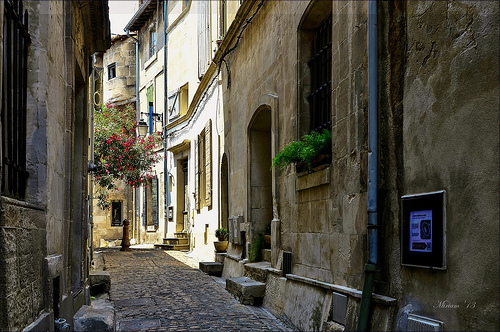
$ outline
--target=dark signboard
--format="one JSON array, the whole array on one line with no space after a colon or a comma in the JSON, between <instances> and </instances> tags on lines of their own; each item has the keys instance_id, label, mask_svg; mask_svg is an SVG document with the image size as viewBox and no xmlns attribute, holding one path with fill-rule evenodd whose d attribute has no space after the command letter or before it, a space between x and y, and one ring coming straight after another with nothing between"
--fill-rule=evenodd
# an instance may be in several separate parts
<instances>
[{"instance_id":1,"label":"dark signboard","mask_svg":"<svg viewBox=\"0 0 500 332\"><path fill-rule=\"evenodd\" d=\"M414 266L438 269L446 269L446 219L445 208L446 198L445 191L434 192L414 195L407 195L402 197L402 229L401 240L402 246L401 250L402 256L401 260L403 265Z\"/></svg>"}]
</instances>

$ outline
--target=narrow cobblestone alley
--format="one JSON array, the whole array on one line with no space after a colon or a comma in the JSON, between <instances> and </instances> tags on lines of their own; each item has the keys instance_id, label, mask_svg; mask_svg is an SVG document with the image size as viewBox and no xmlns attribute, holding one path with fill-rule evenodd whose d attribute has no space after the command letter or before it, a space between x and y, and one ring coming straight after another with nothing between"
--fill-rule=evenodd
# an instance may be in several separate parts
<instances>
[{"instance_id":1,"label":"narrow cobblestone alley","mask_svg":"<svg viewBox=\"0 0 500 332\"><path fill-rule=\"evenodd\" d=\"M290 331L282 323L262 308L242 305L233 298L225 289L223 280L203 273L181 252L153 250L134 250L130 252L114 250L102 252L106 271L110 272L111 280L110 300L114 302L117 331Z\"/></svg>"}]
</instances>

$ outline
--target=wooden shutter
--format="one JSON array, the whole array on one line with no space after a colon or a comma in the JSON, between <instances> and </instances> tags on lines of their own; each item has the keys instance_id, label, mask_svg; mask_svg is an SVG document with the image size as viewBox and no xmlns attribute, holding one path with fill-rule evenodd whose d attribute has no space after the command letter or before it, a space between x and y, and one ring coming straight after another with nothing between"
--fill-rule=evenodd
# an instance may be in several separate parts
<instances>
[{"instance_id":1,"label":"wooden shutter","mask_svg":"<svg viewBox=\"0 0 500 332\"><path fill-rule=\"evenodd\" d=\"M158 177L154 176L152 180L152 188L151 186L152 192L152 221L153 225L158 226L159 224L159 213L158 208L159 208L158 187Z\"/></svg>"},{"instance_id":2,"label":"wooden shutter","mask_svg":"<svg viewBox=\"0 0 500 332\"><path fill-rule=\"evenodd\" d=\"M198 19L198 61L199 77L201 78L205 73L208 68L209 62L211 60L210 55L210 38L209 11L210 5L209 1L205 0L199 0L198 3Z\"/></svg>"},{"instance_id":3,"label":"wooden shutter","mask_svg":"<svg viewBox=\"0 0 500 332\"><path fill-rule=\"evenodd\" d=\"M200 209L200 199L199 194L200 192L199 187L200 183L199 179L200 175L200 164L199 145L200 137L199 134L196 140L195 138L195 149L194 153L195 161L195 209L198 210Z\"/></svg>"},{"instance_id":4,"label":"wooden shutter","mask_svg":"<svg viewBox=\"0 0 500 332\"><path fill-rule=\"evenodd\" d=\"M206 123L205 132L205 180L206 185L205 192L205 201L207 207L212 205L212 169L211 165L212 153L211 127L211 120L210 118L207 124Z\"/></svg>"},{"instance_id":5,"label":"wooden shutter","mask_svg":"<svg viewBox=\"0 0 500 332\"><path fill-rule=\"evenodd\" d=\"M147 188L146 186L142 186L143 194L143 226L147 227Z\"/></svg>"}]
</instances>

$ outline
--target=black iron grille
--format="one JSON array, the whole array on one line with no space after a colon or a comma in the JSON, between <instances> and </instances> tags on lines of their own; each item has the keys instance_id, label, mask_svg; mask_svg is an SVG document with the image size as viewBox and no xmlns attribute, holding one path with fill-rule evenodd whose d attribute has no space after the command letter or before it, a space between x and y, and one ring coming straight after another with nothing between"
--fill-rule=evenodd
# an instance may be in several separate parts
<instances>
[{"instance_id":1,"label":"black iron grille","mask_svg":"<svg viewBox=\"0 0 500 332\"><path fill-rule=\"evenodd\" d=\"M28 49L30 42L30 36L28 32L28 10L23 11L23 2L18 0L14 1L9 0L4 2L5 6L4 17L3 66L2 89L2 107L1 111L2 131L2 195L20 199L24 199L26 194L26 187L28 176L26 169L26 135L27 93L28 53Z\"/></svg>"},{"instance_id":2,"label":"black iron grille","mask_svg":"<svg viewBox=\"0 0 500 332\"><path fill-rule=\"evenodd\" d=\"M331 129L331 101L332 69L332 17L330 16L321 23L317 30L312 42L312 56L308 63L311 75L311 92L308 97L310 106L311 122L311 130L321 131L323 129Z\"/></svg>"}]
</instances>

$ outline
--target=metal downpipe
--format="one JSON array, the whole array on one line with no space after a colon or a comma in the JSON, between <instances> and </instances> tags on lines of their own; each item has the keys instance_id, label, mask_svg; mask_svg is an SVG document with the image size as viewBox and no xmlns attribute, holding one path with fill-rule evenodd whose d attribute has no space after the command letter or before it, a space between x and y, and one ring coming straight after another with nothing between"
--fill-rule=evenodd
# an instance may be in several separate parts
<instances>
[{"instance_id":1,"label":"metal downpipe","mask_svg":"<svg viewBox=\"0 0 500 332\"><path fill-rule=\"evenodd\" d=\"M163 127L164 149L164 161L163 159L164 167L164 217L165 227L164 236L168 235L168 208L170 204L169 199L169 176L168 169L167 146L167 137L166 128L168 112L168 93L167 84L168 80L167 75L167 32L167 12L168 0L164 0L164 66L163 72L164 80L164 113L163 117L164 121Z\"/></svg>"},{"instance_id":2,"label":"metal downpipe","mask_svg":"<svg viewBox=\"0 0 500 332\"><path fill-rule=\"evenodd\" d=\"M136 89L136 120L139 124L140 116L140 112L139 108L140 103L139 88L139 40L130 35L130 30L125 30L127 36L133 39L136 43L136 83L135 81ZM137 187L134 191L134 204L135 206L133 227L137 227L137 243L140 244L140 224L138 224L137 212L139 205L139 198L138 191Z\"/></svg>"},{"instance_id":3,"label":"metal downpipe","mask_svg":"<svg viewBox=\"0 0 500 332\"><path fill-rule=\"evenodd\" d=\"M378 226L377 203L378 165L378 152L377 147L378 143L377 108L377 95L378 91L377 80L377 0L370 0L368 4L368 97L369 101L368 110L368 134L369 138L368 163L368 181L367 196L368 205L367 209L368 217L367 227L368 233L368 262L365 266L365 281L362 295L357 331L367 331L369 326L370 310L374 279L378 261L378 237L377 230Z\"/></svg>"}]
</instances>

